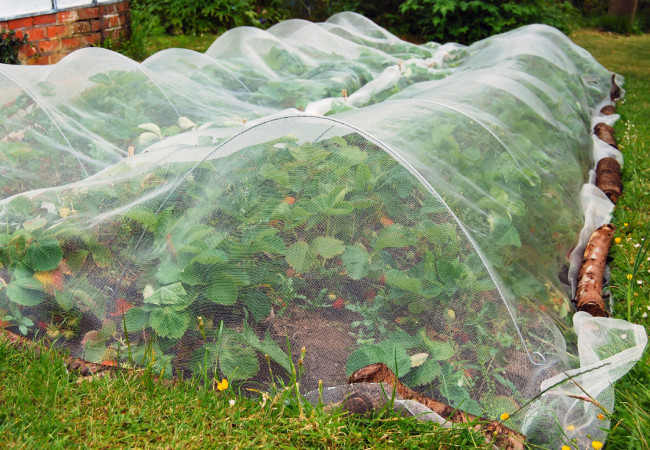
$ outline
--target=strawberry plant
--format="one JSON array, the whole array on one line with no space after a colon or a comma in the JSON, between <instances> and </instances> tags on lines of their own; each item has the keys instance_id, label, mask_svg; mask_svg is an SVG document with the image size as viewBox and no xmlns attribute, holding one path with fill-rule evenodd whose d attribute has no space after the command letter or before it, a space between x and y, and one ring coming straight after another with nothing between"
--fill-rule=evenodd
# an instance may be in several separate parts
<instances>
[{"instance_id":1,"label":"strawberry plant","mask_svg":"<svg viewBox=\"0 0 650 450\"><path fill-rule=\"evenodd\" d=\"M147 347L160 356L153 363L165 373L195 370L208 357L226 377L254 378L260 370L260 351L284 368L288 358L262 324L277 313L296 317L316 306L347 317L350 333L360 333L362 346L350 354L349 371L369 358L399 352L401 375L412 377L416 385L427 385L450 370L455 374L473 345L469 336L481 333L487 336L510 327L488 273L442 205L421 184L385 152L353 134L310 144L288 137L249 147L232 155L199 163L189 174L187 164L172 165L113 184L113 197L151 195L151 200L114 214L102 183L88 189L55 189L37 201L18 195L4 210L4 217L14 224L2 238L3 309L14 324L22 317L35 323L48 314L47 327L71 334L64 319L80 312L86 333L66 338L92 361L125 360L129 354L138 362L147 362ZM74 212L41 210L38 220L28 219L49 196L68 198L76 205ZM411 356L425 352L432 357L420 366L411 363ZM219 322L226 324L218 348L213 340ZM205 322L205 338L197 330L198 316ZM22 331L37 333L37 328L24 321ZM469 391L457 392L453 398L463 402ZM473 308L480 308L481 321L472 320ZM439 317L433 303L449 312ZM523 351L511 342L504 349ZM442 341L440 336L454 336L454 341Z\"/></svg>"}]
</instances>

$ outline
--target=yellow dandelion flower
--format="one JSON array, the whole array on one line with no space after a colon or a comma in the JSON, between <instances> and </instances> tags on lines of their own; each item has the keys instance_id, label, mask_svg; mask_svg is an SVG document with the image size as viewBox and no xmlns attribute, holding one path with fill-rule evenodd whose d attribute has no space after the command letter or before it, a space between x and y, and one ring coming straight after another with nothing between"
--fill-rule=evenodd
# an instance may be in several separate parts
<instances>
[{"instance_id":1,"label":"yellow dandelion flower","mask_svg":"<svg viewBox=\"0 0 650 450\"><path fill-rule=\"evenodd\" d=\"M228 387L228 383L227 379L223 378L222 381L217 384L217 388L219 391L223 391L227 389Z\"/></svg>"},{"instance_id":2,"label":"yellow dandelion flower","mask_svg":"<svg viewBox=\"0 0 650 450\"><path fill-rule=\"evenodd\" d=\"M632 274L627 274L627 278L628 280L632 280L633 276Z\"/></svg>"},{"instance_id":3,"label":"yellow dandelion flower","mask_svg":"<svg viewBox=\"0 0 650 450\"><path fill-rule=\"evenodd\" d=\"M502 421L508 420L509 418L510 417L508 413L502 413L500 417Z\"/></svg>"},{"instance_id":4,"label":"yellow dandelion flower","mask_svg":"<svg viewBox=\"0 0 650 450\"><path fill-rule=\"evenodd\" d=\"M619 237L617 237L613 240L615 240L615 243L619 244L621 242L621 238Z\"/></svg>"},{"instance_id":5,"label":"yellow dandelion flower","mask_svg":"<svg viewBox=\"0 0 650 450\"><path fill-rule=\"evenodd\" d=\"M630 224L626 222L622 225L624 225L624 227L626 227Z\"/></svg>"},{"instance_id":6,"label":"yellow dandelion flower","mask_svg":"<svg viewBox=\"0 0 650 450\"><path fill-rule=\"evenodd\" d=\"M574 425L570 425L566 427L566 430L568 431L572 431L576 428L575 427Z\"/></svg>"},{"instance_id":7,"label":"yellow dandelion flower","mask_svg":"<svg viewBox=\"0 0 650 450\"><path fill-rule=\"evenodd\" d=\"M569 446L565 445L563 445L561 449L562 450L571 450Z\"/></svg>"},{"instance_id":8,"label":"yellow dandelion flower","mask_svg":"<svg viewBox=\"0 0 650 450\"><path fill-rule=\"evenodd\" d=\"M603 443L599 441L592 441L591 445L595 450L599 450L602 449L603 445Z\"/></svg>"},{"instance_id":9,"label":"yellow dandelion flower","mask_svg":"<svg viewBox=\"0 0 650 450\"><path fill-rule=\"evenodd\" d=\"M602 421L603 420L605 419L605 416L601 413L597 415L597 418Z\"/></svg>"}]
</instances>

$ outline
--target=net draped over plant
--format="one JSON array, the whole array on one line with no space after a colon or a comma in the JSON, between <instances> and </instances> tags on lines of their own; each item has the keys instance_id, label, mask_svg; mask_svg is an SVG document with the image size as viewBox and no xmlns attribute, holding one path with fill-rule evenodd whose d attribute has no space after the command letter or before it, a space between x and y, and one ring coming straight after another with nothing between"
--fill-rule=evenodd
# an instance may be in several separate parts
<instances>
[{"instance_id":1,"label":"net draped over plant","mask_svg":"<svg viewBox=\"0 0 650 450\"><path fill-rule=\"evenodd\" d=\"M108 50L93 48L77 51L51 67L0 66L0 318L2 326L30 337L47 336L89 362L150 365L167 375L197 376L206 373L259 388L271 381L266 354L275 375L284 376L305 346L303 391L344 383L351 372L374 362L386 362L410 388L469 412L495 418L509 412L509 423L541 444L584 443L603 435L609 421L597 421L598 406L567 395L585 396L574 380L610 412L613 408L613 383L639 359L647 339L642 328L622 321L572 313L569 256L585 223L583 187L596 160L590 118L609 93L611 74L556 29L540 25L528 26L469 45L408 44L359 15L341 12L322 24L290 19L265 31L244 27L225 32L204 54L182 49L163 50L140 64Z\"/></svg>"}]
</instances>

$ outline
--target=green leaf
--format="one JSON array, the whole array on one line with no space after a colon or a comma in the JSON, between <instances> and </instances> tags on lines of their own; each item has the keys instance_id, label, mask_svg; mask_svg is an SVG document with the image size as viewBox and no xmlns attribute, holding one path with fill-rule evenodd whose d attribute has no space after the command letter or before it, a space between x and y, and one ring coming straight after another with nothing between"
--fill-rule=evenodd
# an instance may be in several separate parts
<instances>
[{"instance_id":1,"label":"green leaf","mask_svg":"<svg viewBox=\"0 0 650 450\"><path fill-rule=\"evenodd\" d=\"M183 337L188 327L190 320L189 314L185 311L176 311L170 307L165 307L161 308L156 308L151 311L149 323L159 336L177 339Z\"/></svg>"},{"instance_id":2,"label":"green leaf","mask_svg":"<svg viewBox=\"0 0 650 450\"><path fill-rule=\"evenodd\" d=\"M270 358L284 368L289 374L291 370L291 366L289 356L282 350L274 339L270 335L268 331L266 333L263 341L261 342L253 330L246 324L244 324L244 328L241 333L241 337L250 347L263 354L268 354Z\"/></svg>"},{"instance_id":3,"label":"green leaf","mask_svg":"<svg viewBox=\"0 0 650 450\"><path fill-rule=\"evenodd\" d=\"M26 231L31 232L32 232L39 229L44 227L47 223L46 219L39 217L36 218L28 220L23 223L23 227Z\"/></svg>"},{"instance_id":4,"label":"green leaf","mask_svg":"<svg viewBox=\"0 0 650 450\"><path fill-rule=\"evenodd\" d=\"M255 351L251 348L244 346L237 332L224 330L224 332L219 350L219 367L223 373L227 378L232 380L239 379L246 379L255 376L259 370L259 363Z\"/></svg>"},{"instance_id":5,"label":"green leaf","mask_svg":"<svg viewBox=\"0 0 650 450\"><path fill-rule=\"evenodd\" d=\"M253 315L254 319L258 322L266 318L269 314L271 310L271 302L268 296L258 290L248 290L243 297L243 303Z\"/></svg>"},{"instance_id":6,"label":"green leaf","mask_svg":"<svg viewBox=\"0 0 650 450\"><path fill-rule=\"evenodd\" d=\"M17 304L24 306L35 306L43 302L45 298L45 293L42 284L37 280L33 278L26 278L18 278L7 285L6 292L10 300Z\"/></svg>"},{"instance_id":7,"label":"green leaf","mask_svg":"<svg viewBox=\"0 0 650 450\"><path fill-rule=\"evenodd\" d=\"M326 259L328 259L338 255L344 252L345 248L345 244L341 240L331 237L316 237L312 243L312 247L315 253Z\"/></svg>"},{"instance_id":8,"label":"green leaf","mask_svg":"<svg viewBox=\"0 0 650 450\"><path fill-rule=\"evenodd\" d=\"M183 309L189 305L188 296L181 282L179 282L169 285L160 287L152 294L144 300L144 303L149 305L166 306L172 306Z\"/></svg>"},{"instance_id":9,"label":"green leaf","mask_svg":"<svg viewBox=\"0 0 650 450\"><path fill-rule=\"evenodd\" d=\"M355 371L373 363L384 363L400 377L404 376L411 370L411 359L404 349L400 346L389 341L384 341L378 344L371 344L360 347L350 355L346 364L347 375L351 375Z\"/></svg>"},{"instance_id":10,"label":"green leaf","mask_svg":"<svg viewBox=\"0 0 650 450\"><path fill-rule=\"evenodd\" d=\"M348 145L339 151L335 153L335 157L333 158L337 163L342 164L346 166L353 166L359 164L363 162L368 158L368 154L357 147Z\"/></svg>"},{"instance_id":11,"label":"green leaf","mask_svg":"<svg viewBox=\"0 0 650 450\"><path fill-rule=\"evenodd\" d=\"M179 279L184 283L191 286L201 285L205 285L209 283L209 279L208 278L210 270L206 270L206 267L198 264L189 264L179 271ZM208 267L207 269L212 269Z\"/></svg>"},{"instance_id":12,"label":"green leaf","mask_svg":"<svg viewBox=\"0 0 650 450\"><path fill-rule=\"evenodd\" d=\"M395 247L405 247L417 244L418 240L417 236L411 232L398 225L395 224L389 227L383 229L377 238L374 247L374 252L378 252L384 248Z\"/></svg>"},{"instance_id":13,"label":"green leaf","mask_svg":"<svg viewBox=\"0 0 650 450\"><path fill-rule=\"evenodd\" d=\"M259 174L264 177L282 186L287 186L289 183L289 176L288 172L279 169L272 165L267 163L262 165L259 170Z\"/></svg>"},{"instance_id":14,"label":"green leaf","mask_svg":"<svg viewBox=\"0 0 650 450\"><path fill-rule=\"evenodd\" d=\"M78 272L85 261L89 253L89 251L82 249L80 249L66 254L66 263L69 269L74 273Z\"/></svg>"},{"instance_id":15,"label":"green leaf","mask_svg":"<svg viewBox=\"0 0 650 450\"><path fill-rule=\"evenodd\" d=\"M204 289L203 293L209 300L220 305L229 306L233 305L237 302L238 294L238 286L242 285L241 281L230 275L224 274L220 274Z\"/></svg>"},{"instance_id":16,"label":"green leaf","mask_svg":"<svg viewBox=\"0 0 650 450\"><path fill-rule=\"evenodd\" d=\"M421 291L422 283L420 279L410 277L402 272L401 271L392 269L386 273L386 284L393 287L417 294Z\"/></svg>"},{"instance_id":17,"label":"green leaf","mask_svg":"<svg viewBox=\"0 0 650 450\"><path fill-rule=\"evenodd\" d=\"M361 190L366 190L369 186L370 182L372 178L372 174L367 164L360 164L357 168L356 172L355 181L355 188Z\"/></svg>"},{"instance_id":18,"label":"green leaf","mask_svg":"<svg viewBox=\"0 0 650 450\"><path fill-rule=\"evenodd\" d=\"M108 320L103 323L101 328L96 335L96 339L105 341L111 338L117 331L117 327L115 322L111 320Z\"/></svg>"},{"instance_id":19,"label":"green leaf","mask_svg":"<svg viewBox=\"0 0 650 450\"><path fill-rule=\"evenodd\" d=\"M310 252L310 248L309 244L303 241L298 241L291 245L287 250L285 258L288 264L295 269L297 273L304 273L314 264L314 257Z\"/></svg>"},{"instance_id":20,"label":"green leaf","mask_svg":"<svg viewBox=\"0 0 650 450\"><path fill-rule=\"evenodd\" d=\"M180 266L172 262L168 261L159 265L158 269L156 273L156 280L160 283L164 285L171 284L179 281L180 274L181 270Z\"/></svg>"},{"instance_id":21,"label":"green leaf","mask_svg":"<svg viewBox=\"0 0 650 450\"><path fill-rule=\"evenodd\" d=\"M446 360L452 357L455 353L453 346L449 342L433 341L427 338L424 342L425 345L430 352L433 360L440 361Z\"/></svg>"},{"instance_id":22,"label":"green leaf","mask_svg":"<svg viewBox=\"0 0 650 450\"><path fill-rule=\"evenodd\" d=\"M62 292L55 291L55 298L58 305L60 307L65 311L69 311L75 307L74 298L74 290L65 290Z\"/></svg>"},{"instance_id":23,"label":"green leaf","mask_svg":"<svg viewBox=\"0 0 650 450\"><path fill-rule=\"evenodd\" d=\"M89 342L84 346L83 353L83 357L86 361L97 364L102 362L102 356L106 353L107 347L105 341L101 341L97 342Z\"/></svg>"},{"instance_id":24,"label":"green leaf","mask_svg":"<svg viewBox=\"0 0 650 450\"><path fill-rule=\"evenodd\" d=\"M408 385L416 387L417 386L423 386L432 382L440 375L441 367L439 362L429 357L423 364L418 367L413 368L409 374L408 379Z\"/></svg>"},{"instance_id":25,"label":"green leaf","mask_svg":"<svg viewBox=\"0 0 650 450\"><path fill-rule=\"evenodd\" d=\"M78 280L74 287L66 289L62 292L55 292L57 302L63 309L68 310L75 308L80 308L83 310L88 310L100 320L104 320L106 313L106 304L108 300L105 292L89 283L87 280Z\"/></svg>"},{"instance_id":26,"label":"green leaf","mask_svg":"<svg viewBox=\"0 0 650 450\"><path fill-rule=\"evenodd\" d=\"M107 246L101 243L97 242L96 243L90 244L89 247L91 251L92 257L96 265L101 268L105 268L109 267L112 261L112 256L110 251Z\"/></svg>"},{"instance_id":27,"label":"green leaf","mask_svg":"<svg viewBox=\"0 0 650 450\"><path fill-rule=\"evenodd\" d=\"M223 250L213 249L200 253L191 259L190 264L195 263L205 265L215 264L219 263L223 263L228 260L228 256Z\"/></svg>"},{"instance_id":28,"label":"green leaf","mask_svg":"<svg viewBox=\"0 0 650 450\"><path fill-rule=\"evenodd\" d=\"M353 246L348 246L342 256L344 266L349 277L355 280L358 280L368 275L370 266L370 255L362 243L358 243Z\"/></svg>"},{"instance_id":29,"label":"green leaf","mask_svg":"<svg viewBox=\"0 0 650 450\"><path fill-rule=\"evenodd\" d=\"M126 332L136 332L141 331L149 325L149 313L142 308L138 307L134 307L127 310L124 317Z\"/></svg>"},{"instance_id":30,"label":"green leaf","mask_svg":"<svg viewBox=\"0 0 650 450\"><path fill-rule=\"evenodd\" d=\"M50 238L45 238L37 241L33 241L27 249L25 256L25 263L35 271L45 271L55 269L64 255L58 240Z\"/></svg>"},{"instance_id":31,"label":"green leaf","mask_svg":"<svg viewBox=\"0 0 650 450\"><path fill-rule=\"evenodd\" d=\"M439 278L442 284L447 287L457 286L459 280L461 276L458 263L454 261L438 260L437 262L437 266Z\"/></svg>"},{"instance_id":32,"label":"green leaf","mask_svg":"<svg viewBox=\"0 0 650 450\"><path fill-rule=\"evenodd\" d=\"M242 237L242 243L248 244L247 245L246 253L250 254L262 252L284 254L286 250L284 242L280 236L277 236L279 229L272 227L260 227L252 232L247 234Z\"/></svg>"},{"instance_id":33,"label":"green leaf","mask_svg":"<svg viewBox=\"0 0 650 450\"><path fill-rule=\"evenodd\" d=\"M141 224L150 231L155 231L158 222L158 218L154 213L147 209L142 207L136 207L126 212L125 217L135 220Z\"/></svg>"},{"instance_id":34,"label":"green leaf","mask_svg":"<svg viewBox=\"0 0 650 450\"><path fill-rule=\"evenodd\" d=\"M521 242L518 231L517 232L516 228L511 226L507 230L495 243L496 247L501 248L501 247L512 246L519 248L521 246Z\"/></svg>"}]
</instances>

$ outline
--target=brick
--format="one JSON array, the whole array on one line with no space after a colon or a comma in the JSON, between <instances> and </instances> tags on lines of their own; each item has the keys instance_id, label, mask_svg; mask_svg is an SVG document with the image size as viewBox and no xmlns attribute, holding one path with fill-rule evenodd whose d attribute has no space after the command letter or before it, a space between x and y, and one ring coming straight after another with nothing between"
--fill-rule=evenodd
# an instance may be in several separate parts
<instances>
[{"instance_id":1,"label":"brick","mask_svg":"<svg viewBox=\"0 0 650 450\"><path fill-rule=\"evenodd\" d=\"M0 22L0 31L8 30L9 29L8 22L6 21L2 21L4 22Z\"/></svg>"},{"instance_id":2,"label":"brick","mask_svg":"<svg viewBox=\"0 0 650 450\"><path fill-rule=\"evenodd\" d=\"M61 45L62 49L67 50L72 50L77 49L82 47L82 40L78 37L67 37L69 38L65 38L61 39Z\"/></svg>"},{"instance_id":3,"label":"brick","mask_svg":"<svg viewBox=\"0 0 650 450\"><path fill-rule=\"evenodd\" d=\"M105 29L112 29L120 25L121 25L119 16L115 15L113 16L105 17L103 21L103 25Z\"/></svg>"},{"instance_id":4,"label":"brick","mask_svg":"<svg viewBox=\"0 0 650 450\"><path fill-rule=\"evenodd\" d=\"M99 17L99 8L97 7L90 7L88 8L81 8L77 10L78 14L80 20L95 19Z\"/></svg>"},{"instance_id":5,"label":"brick","mask_svg":"<svg viewBox=\"0 0 650 450\"><path fill-rule=\"evenodd\" d=\"M56 14L47 14L45 15L38 15L33 17L34 26L35 25L39 25L52 24L56 23Z\"/></svg>"},{"instance_id":6,"label":"brick","mask_svg":"<svg viewBox=\"0 0 650 450\"><path fill-rule=\"evenodd\" d=\"M89 34L81 37L83 43L88 46L93 45L95 45L101 43L101 37L99 33L92 33L94 34Z\"/></svg>"},{"instance_id":7,"label":"brick","mask_svg":"<svg viewBox=\"0 0 650 450\"><path fill-rule=\"evenodd\" d=\"M101 30L102 26L101 20L91 20L91 31L95 32Z\"/></svg>"},{"instance_id":8,"label":"brick","mask_svg":"<svg viewBox=\"0 0 650 450\"><path fill-rule=\"evenodd\" d=\"M57 40L48 40L39 42L36 44L38 48L40 53L43 54L49 53L60 49L60 42L57 38Z\"/></svg>"},{"instance_id":9,"label":"brick","mask_svg":"<svg viewBox=\"0 0 650 450\"><path fill-rule=\"evenodd\" d=\"M26 18L16 19L8 21L8 28L11 29L16 30L22 28L31 27L33 24L33 17L28 17Z\"/></svg>"},{"instance_id":10,"label":"brick","mask_svg":"<svg viewBox=\"0 0 650 450\"><path fill-rule=\"evenodd\" d=\"M45 65L49 64L49 55L41 55L40 57L34 58L32 64L39 65Z\"/></svg>"},{"instance_id":11,"label":"brick","mask_svg":"<svg viewBox=\"0 0 650 450\"><path fill-rule=\"evenodd\" d=\"M99 14L103 16L117 13L117 8L115 4L110 4L106 5L103 5L99 6Z\"/></svg>"},{"instance_id":12,"label":"brick","mask_svg":"<svg viewBox=\"0 0 650 450\"><path fill-rule=\"evenodd\" d=\"M28 45L26 46L22 46L19 50L19 59L22 60L29 58L37 54L37 51L35 47Z\"/></svg>"},{"instance_id":13,"label":"brick","mask_svg":"<svg viewBox=\"0 0 650 450\"><path fill-rule=\"evenodd\" d=\"M74 34L85 34L91 32L91 26L90 21L79 21L81 22L77 22L70 24L70 31Z\"/></svg>"},{"instance_id":14,"label":"brick","mask_svg":"<svg viewBox=\"0 0 650 450\"><path fill-rule=\"evenodd\" d=\"M51 39L52 38L61 37L59 36L67 35L68 33L68 27L65 25L53 25L55 26L51 26L47 27L47 37Z\"/></svg>"},{"instance_id":15,"label":"brick","mask_svg":"<svg viewBox=\"0 0 650 450\"><path fill-rule=\"evenodd\" d=\"M24 31L28 36L28 40L31 41L37 41L42 40L47 38L46 28L42 27L35 27L33 28L24 30Z\"/></svg>"},{"instance_id":16,"label":"brick","mask_svg":"<svg viewBox=\"0 0 650 450\"><path fill-rule=\"evenodd\" d=\"M117 3L116 5L118 12L126 12L130 10L129 3L128 1L124 1L124 2Z\"/></svg>"},{"instance_id":17,"label":"brick","mask_svg":"<svg viewBox=\"0 0 650 450\"><path fill-rule=\"evenodd\" d=\"M54 64L64 58L67 54L68 53L57 52L59 53L55 53L48 56L48 64Z\"/></svg>"},{"instance_id":18,"label":"brick","mask_svg":"<svg viewBox=\"0 0 650 450\"><path fill-rule=\"evenodd\" d=\"M22 30L16 30L15 33L15 37L19 39L22 39L24 35L24 31Z\"/></svg>"},{"instance_id":19,"label":"brick","mask_svg":"<svg viewBox=\"0 0 650 450\"><path fill-rule=\"evenodd\" d=\"M57 14L58 19L58 23L74 22L78 20L79 20L79 14L77 10L70 10L68 11L64 11Z\"/></svg>"}]
</instances>

